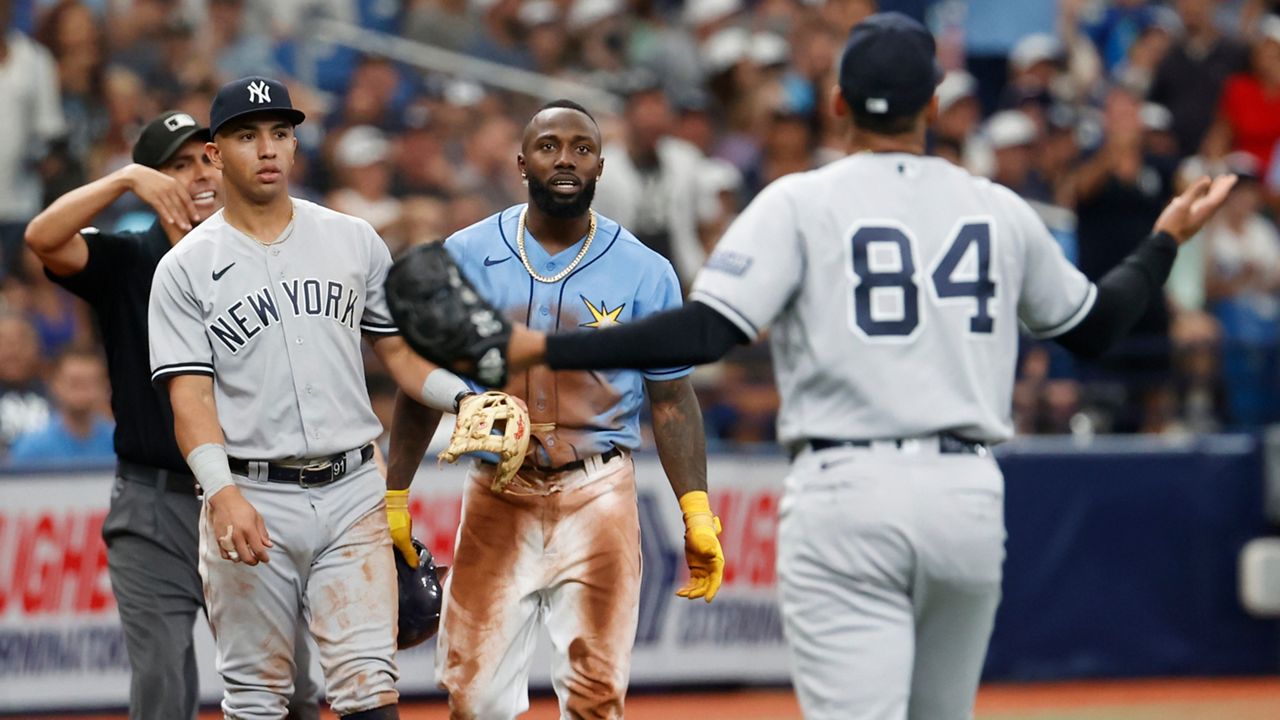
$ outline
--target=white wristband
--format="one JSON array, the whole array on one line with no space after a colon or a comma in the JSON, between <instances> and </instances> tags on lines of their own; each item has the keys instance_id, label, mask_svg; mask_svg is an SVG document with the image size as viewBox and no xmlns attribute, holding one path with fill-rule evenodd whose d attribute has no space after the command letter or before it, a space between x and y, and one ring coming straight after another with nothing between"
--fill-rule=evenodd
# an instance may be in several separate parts
<instances>
[{"instance_id":1,"label":"white wristband","mask_svg":"<svg viewBox=\"0 0 1280 720\"><path fill-rule=\"evenodd\" d=\"M202 490L204 499L207 500L220 491L234 484L225 447L219 444L207 443L197 447L187 455L186 460Z\"/></svg>"},{"instance_id":2,"label":"white wristband","mask_svg":"<svg viewBox=\"0 0 1280 720\"><path fill-rule=\"evenodd\" d=\"M429 373L422 387L421 398L425 405L446 412L453 413L457 412L457 402L460 395L472 392L471 388L461 378L446 370L438 368Z\"/></svg>"}]
</instances>

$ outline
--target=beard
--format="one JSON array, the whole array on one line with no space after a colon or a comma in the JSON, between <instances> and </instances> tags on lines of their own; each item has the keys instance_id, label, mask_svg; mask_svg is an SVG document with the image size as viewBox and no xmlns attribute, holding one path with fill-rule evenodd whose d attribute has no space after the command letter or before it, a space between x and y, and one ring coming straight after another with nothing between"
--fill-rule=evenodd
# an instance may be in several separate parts
<instances>
[{"instance_id":1,"label":"beard","mask_svg":"<svg viewBox=\"0 0 1280 720\"><path fill-rule=\"evenodd\" d=\"M577 194L569 197L562 196L552 191L550 187L530 174L527 179L530 200L542 212L550 217L561 219L580 217L588 211L593 200L596 187L596 179L586 180Z\"/></svg>"}]
</instances>

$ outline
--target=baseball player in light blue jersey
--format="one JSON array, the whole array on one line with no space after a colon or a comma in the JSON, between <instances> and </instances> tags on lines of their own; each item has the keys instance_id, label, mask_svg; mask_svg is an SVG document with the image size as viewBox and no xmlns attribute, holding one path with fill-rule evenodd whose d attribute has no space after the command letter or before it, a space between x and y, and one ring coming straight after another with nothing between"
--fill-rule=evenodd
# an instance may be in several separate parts
<instances>
[{"instance_id":1,"label":"baseball player in light blue jersey","mask_svg":"<svg viewBox=\"0 0 1280 720\"><path fill-rule=\"evenodd\" d=\"M711 601L720 583L724 561L706 491L705 441L699 408L688 378L688 363L642 370L558 371L540 368L513 375L504 390L528 404L532 440L528 455L512 482L495 493L493 465L476 462L466 488L453 569L447 578L437 656L437 679L449 692L452 717L509 720L528 708L527 675L539 624L545 624L557 655L551 676L565 718L621 718L639 609L640 535L631 451L640 446L639 413L648 394L658 454L685 515L690 582L679 595ZM617 224L589 209L602 164L598 126L583 107L559 100L539 110L526 128L518 164L528 183L530 203L509 208L448 238L445 245L480 294L511 319L550 332L571 328L606 334L641 318L682 305L680 286L671 264ZM414 424L427 411L415 403L399 402L392 432L388 488L408 487L428 439Z\"/></svg>"},{"instance_id":2,"label":"baseball player in light blue jersey","mask_svg":"<svg viewBox=\"0 0 1280 720\"><path fill-rule=\"evenodd\" d=\"M959 720L970 717L999 595L1004 551L1003 478L987 447L1011 437L1010 399L1020 326L1080 354L1098 355L1130 329L1151 302L1162 302L1162 286L1178 249L1219 207L1236 178L1202 179L1165 208L1148 239L1095 285L1070 264L1027 203L1007 189L923 153L928 120L937 112L935 42L924 26L898 13L874 15L853 28L842 56L833 110L852 121L848 127L849 156L813 171L784 176L764 190L733 223L700 273L686 306L605 333L549 335L514 326L508 348L509 369L643 367L712 361L768 329L782 403L778 433L793 460L781 506L777 559L781 606L799 700L806 718L828 720Z\"/></svg>"}]
</instances>

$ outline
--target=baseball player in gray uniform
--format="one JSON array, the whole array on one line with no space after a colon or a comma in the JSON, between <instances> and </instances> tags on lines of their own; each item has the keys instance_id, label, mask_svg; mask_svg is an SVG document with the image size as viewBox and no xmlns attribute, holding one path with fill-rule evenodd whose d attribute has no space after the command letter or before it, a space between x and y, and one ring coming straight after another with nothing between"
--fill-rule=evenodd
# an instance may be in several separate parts
<instances>
[{"instance_id":1,"label":"baseball player in gray uniform","mask_svg":"<svg viewBox=\"0 0 1280 720\"><path fill-rule=\"evenodd\" d=\"M781 604L799 700L807 719L943 720L970 717L1000 590L1004 552L1003 479L987 448L1012 436L1010 408L1019 326L1086 356L1100 353L1132 326L1150 303L1163 301L1161 288L1180 244L1192 236L1219 206L1236 178L1203 179L1174 199L1133 254L1094 285L1069 263L1035 213L1015 194L937 158L922 157L927 123L936 112L935 42L923 26L903 15L885 12L855 26L844 49L832 107L850 120L847 138L851 156L814 171L785 176L765 189L732 224L700 273L686 307L603 332L546 336L516 325L507 349L511 372L545 361L552 369L671 366L712 361L769 329L782 405L778 433L794 460L781 505L777 558Z\"/></svg>"},{"instance_id":2,"label":"baseball player in gray uniform","mask_svg":"<svg viewBox=\"0 0 1280 720\"><path fill-rule=\"evenodd\" d=\"M221 710L234 719L283 718L292 688L294 631L301 611L317 644L330 707L342 718L398 718L395 662L397 583L384 500L385 483L373 462L373 440L382 432L366 391L361 351L362 334L405 393L436 408L453 411L457 395L468 390L460 379L423 361L405 346L387 312L382 284L391 261L386 245L366 222L288 196L287 180L296 148L294 128L305 116L292 106L287 88L274 80L254 76L223 85L212 104L208 155L224 179L225 207L204 221L158 263L149 304L151 379L167 382L178 446L202 489L199 568L217 647L217 666L226 686Z\"/></svg>"},{"instance_id":3,"label":"baseball player in gray uniform","mask_svg":"<svg viewBox=\"0 0 1280 720\"><path fill-rule=\"evenodd\" d=\"M27 226L26 242L44 264L47 276L92 305L108 358L118 469L103 530L112 585L125 635L131 669L129 712L131 720L181 720L195 718L198 708L197 663L191 629L205 602L197 569L199 501L195 483L173 437L173 425L167 399L150 385L146 315L152 279L158 261L196 224L215 213L222 205L221 175L203 152L210 133L188 114L171 110L150 121L143 129L133 149L134 163L60 197ZM158 220L142 233L108 233L89 226L95 216L130 190L155 210ZM319 689L310 677L310 657L304 637L297 645L295 696L291 717L301 720L319 719Z\"/></svg>"}]
</instances>

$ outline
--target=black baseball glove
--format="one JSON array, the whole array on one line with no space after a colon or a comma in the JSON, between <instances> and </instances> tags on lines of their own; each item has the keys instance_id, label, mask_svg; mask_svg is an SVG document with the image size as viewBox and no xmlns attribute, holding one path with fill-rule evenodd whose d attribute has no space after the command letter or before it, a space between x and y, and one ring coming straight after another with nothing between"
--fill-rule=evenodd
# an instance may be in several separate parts
<instances>
[{"instance_id":1,"label":"black baseball glove","mask_svg":"<svg viewBox=\"0 0 1280 720\"><path fill-rule=\"evenodd\" d=\"M441 243L413 247L392 265L386 280L385 290L390 311L408 345L420 355L442 367L467 376L486 386L501 388L506 384L508 374L506 353L511 331L510 323L475 291Z\"/></svg>"}]
</instances>

